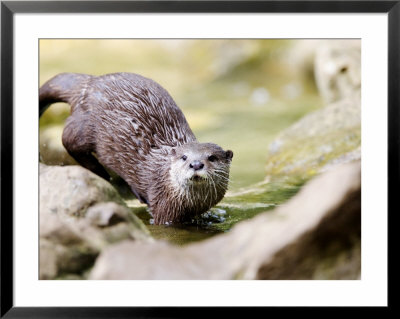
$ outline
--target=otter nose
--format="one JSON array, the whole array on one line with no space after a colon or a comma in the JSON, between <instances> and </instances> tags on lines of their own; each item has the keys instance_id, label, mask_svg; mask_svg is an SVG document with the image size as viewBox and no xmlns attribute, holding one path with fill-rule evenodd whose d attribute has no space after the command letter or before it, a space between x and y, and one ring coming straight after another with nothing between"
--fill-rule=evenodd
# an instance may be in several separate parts
<instances>
[{"instance_id":1,"label":"otter nose","mask_svg":"<svg viewBox=\"0 0 400 319\"><path fill-rule=\"evenodd\" d=\"M205 165L201 162L197 160L197 161L192 162L189 166L195 170L199 170L203 168L204 166Z\"/></svg>"}]
</instances>

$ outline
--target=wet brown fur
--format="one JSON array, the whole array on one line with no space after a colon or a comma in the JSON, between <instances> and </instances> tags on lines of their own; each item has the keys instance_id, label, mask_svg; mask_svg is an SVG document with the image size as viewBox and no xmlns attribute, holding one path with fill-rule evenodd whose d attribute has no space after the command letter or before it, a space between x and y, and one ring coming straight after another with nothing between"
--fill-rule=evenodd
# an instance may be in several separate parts
<instances>
[{"instance_id":1,"label":"wet brown fur","mask_svg":"<svg viewBox=\"0 0 400 319\"><path fill-rule=\"evenodd\" d=\"M224 151L218 145L210 143L198 143L183 114L166 90L150 79L131 73L116 73L96 77L84 74L62 73L49 80L39 90L39 114L41 115L50 104L61 101L71 104L71 114L67 120L63 133L62 141L69 154L83 166L100 176L108 180L109 176L103 165L113 171L125 180L139 200L148 204L157 224L169 222L180 222L206 211L222 199L228 186L230 164L233 153L229 151ZM185 151L192 152L198 161L205 163L206 177L202 183L183 182L177 186L171 179L171 165L176 161L181 161ZM218 160L210 164L206 159L213 154Z\"/></svg>"}]
</instances>

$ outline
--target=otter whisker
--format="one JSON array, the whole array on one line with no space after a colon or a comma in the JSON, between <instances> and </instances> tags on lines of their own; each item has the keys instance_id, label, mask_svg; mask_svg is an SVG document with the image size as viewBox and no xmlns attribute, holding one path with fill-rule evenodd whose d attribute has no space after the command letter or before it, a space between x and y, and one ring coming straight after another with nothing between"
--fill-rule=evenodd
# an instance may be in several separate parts
<instances>
[{"instance_id":1,"label":"otter whisker","mask_svg":"<svg viewBox=\"0 0 400 319\"><path fill-rule=\"evenodd\" d=\"M212 178L210 178L210 180L212 183L213 189L214 187L215 197L217 197L217 191L214 179Z\"/></svg>"},{"instance_id":2,"label":"otter whisker","mask_svg":"<svg viewBox=\"0 0 400 319\"><path fill-rule=\"evenodd\" d=\"M213 174L219 178L217 179L228 181L230 180L229 177L224 176L217 173Z\"/></svg>"}]
</instances>

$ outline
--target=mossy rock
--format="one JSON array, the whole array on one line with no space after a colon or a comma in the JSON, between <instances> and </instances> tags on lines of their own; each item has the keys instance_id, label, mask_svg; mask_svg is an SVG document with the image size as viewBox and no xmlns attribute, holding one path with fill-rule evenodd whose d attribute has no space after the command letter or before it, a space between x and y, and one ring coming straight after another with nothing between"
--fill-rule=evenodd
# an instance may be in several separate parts
<instances>
[{"instance_id":1,"label":"mossy rock","mask_svg":"<svg viewBox=\"0 0 400 319\"><path fill-rule=\"evenodd\" d=\"M353 96L332 104L323 109L314 112L306 116L279 135L276 140L271 143L269 148L270 152L267 159L266 172L268 179L281 179L286 176L296 176L302 179L306 180L333 164L339 164L355 160L361 158L361 118L360 95L357 93Z\"/></svg>"}]
</instances>

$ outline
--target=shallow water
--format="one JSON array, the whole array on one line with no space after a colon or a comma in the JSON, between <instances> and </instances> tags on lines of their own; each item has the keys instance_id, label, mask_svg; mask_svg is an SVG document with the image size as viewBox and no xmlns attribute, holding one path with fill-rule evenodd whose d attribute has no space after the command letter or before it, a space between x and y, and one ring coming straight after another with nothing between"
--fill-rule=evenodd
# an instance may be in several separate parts
<instances>
[{"instance_id":1,"label":"shallow water","mask_svg":"<svg viewBox=\"0 0 400 319\"><path fill-rule=\"evenodd\" d=\"M228 193L226 197L217 205L202 215L190 222L180 225L156 225L152 224L152 218L146 205L140 204L137 199L126 200L127 205L132 208L133 212L141 218L148 228L154 238L168 241L175 244L182 245L197 241L203 240L223 232L228 232L237 222L251 218L260 213L268 211L278 206L296 194L303 183L297 182L275 182L273 183L260 183L252 188L248 188L234 193Z\"/></svg>"}]
</instances>

